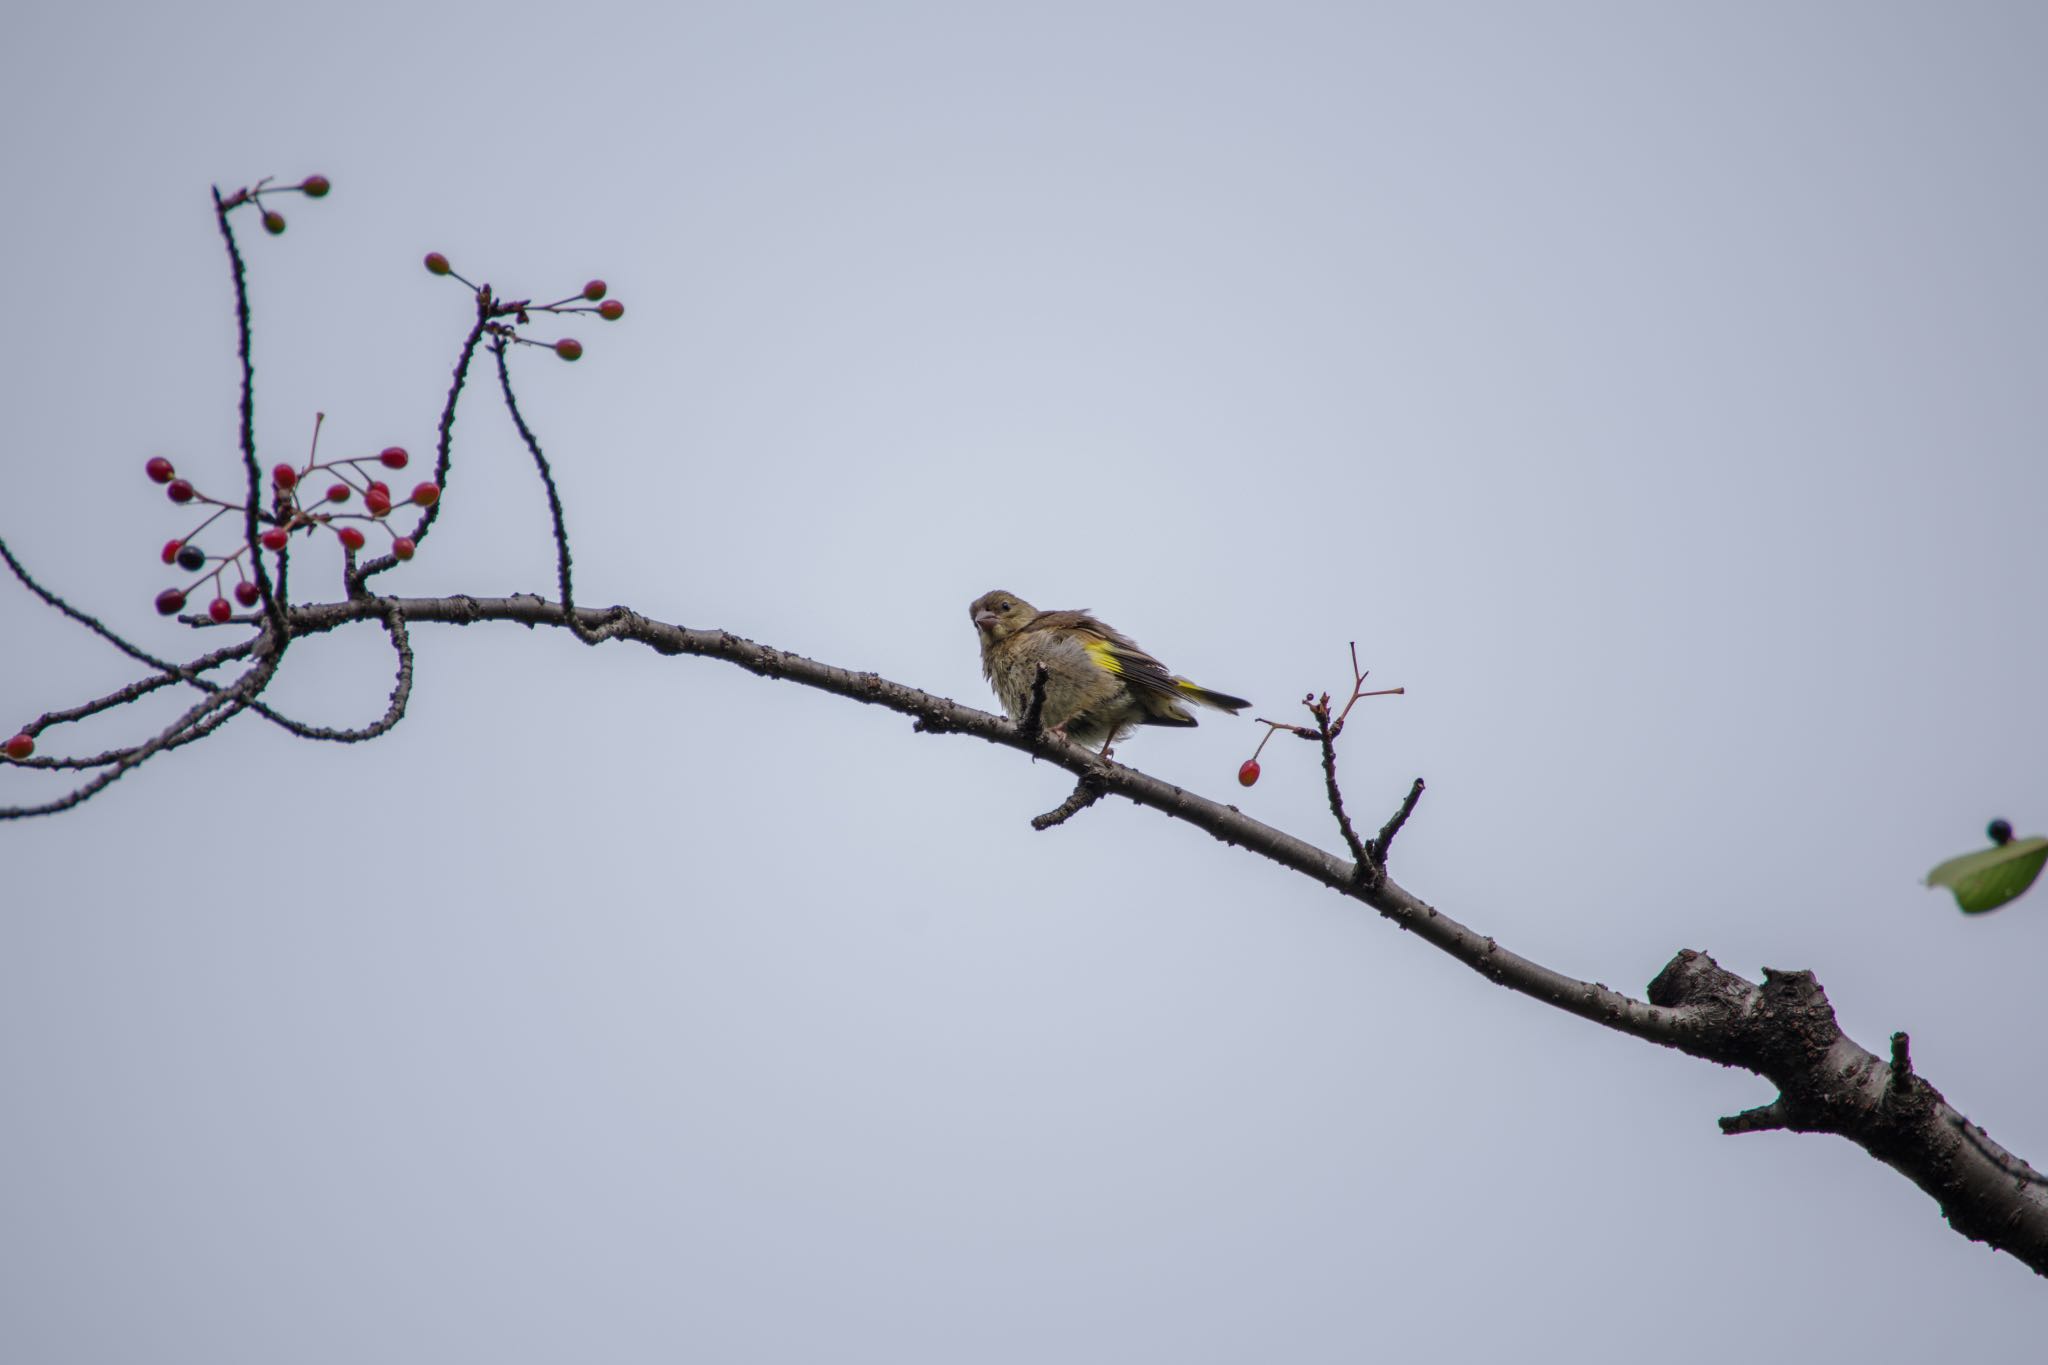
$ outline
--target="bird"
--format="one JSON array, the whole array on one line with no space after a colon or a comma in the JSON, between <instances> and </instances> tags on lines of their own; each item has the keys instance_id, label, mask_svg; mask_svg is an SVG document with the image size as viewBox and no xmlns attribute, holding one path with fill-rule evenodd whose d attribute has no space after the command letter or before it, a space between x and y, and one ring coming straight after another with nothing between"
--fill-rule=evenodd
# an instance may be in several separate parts
<instances>
[{"instance_id":1,"label":"bird","mask_svg":"<svg viewBox=\"0 0 2048 1365\"><path fill-rule=\"evenodd\" d=\"M1100 743L1102 755L1138 725L1189 727L1199 723L1183 703L1190 701L1232 713L1251 705L1245 699L1209 689L1176 675L1129 638L1083 610L1041 611L1011 592L997 588L974 599L968 610L979 635L983 671L1013 722L1027 718L1039 664L1048 670L1039 722L1052 734L1089 747Z\"/></svg>"}]
</instances>

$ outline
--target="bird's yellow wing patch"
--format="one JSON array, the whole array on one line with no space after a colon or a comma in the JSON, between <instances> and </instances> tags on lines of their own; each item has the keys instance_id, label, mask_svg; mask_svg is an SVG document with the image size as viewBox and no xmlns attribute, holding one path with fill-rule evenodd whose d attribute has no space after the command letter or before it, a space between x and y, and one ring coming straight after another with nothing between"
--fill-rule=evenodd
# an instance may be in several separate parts
<instances>
[{"instance_id":1,"label":"bird's yellow wing patch","mask_svg":"<svg viewBox=\"0 0 2048 1365\"><path fill-rule=\"evenodd\" d=\"M1125 674L1124 661L1115 645L1108 640L1096 639L1087 642L1084 647L1090 657L1097 665L1113 675L1121 677Z\"/></svg>"}]
</instances>

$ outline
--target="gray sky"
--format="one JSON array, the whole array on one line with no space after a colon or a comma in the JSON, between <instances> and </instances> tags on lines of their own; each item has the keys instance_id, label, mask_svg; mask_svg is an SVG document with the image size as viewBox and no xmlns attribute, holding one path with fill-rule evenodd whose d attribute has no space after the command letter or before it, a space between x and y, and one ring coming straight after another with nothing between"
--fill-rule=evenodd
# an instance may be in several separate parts
<instances>
[{"instance_id":1,"label":"gray sky","mask_svg":"<svg viewBox=\"0 0 2048 1365\"><path fill-rule=\"evenodd\" d=\"M1345 742L1349 794L1375 825L1417 773L1431 785L1394 865L1415 892L1552 967L1636 991L1681 947L1740 969L1812 967L1866 1046L1899 1027L1948 1098L2037 1165L2048 1156L2044 893L1972 923L1917 880L1998 816L2048 830L2042 554L2048 12L2035 5L1332 5L35 7L0 50L6 538L52 584L164 652L195 647L149 608L182 521L139 470L157 452L210 488L236 479L229 295L205 187L324 171L335 193L251 237L264 457L295 458L321 410L327 451L428 446L467 300L418 268L428 248L511 293L553 297L602 274L629 308L576 365L521 355L523 398L564 484L584 600L735 631L987 705L965 603L999 584L1047 606L1091 606L1184 672L1283 718L1301 693L1344 684L1346 640L1402 698L1364 703ZM482 627L422 631L412 718L382 743L322 749L251 721L136 774L70 817L0 827L0 1358L24 1361L1353 1361L1364 1358L1719 1359L1729 1338L1864 1360L2037 1358L2048 1302L2031 1273L1950 1233L1925 1195L1836 1139L1717 1135L1714 1118L1769 1099L1763 1083L1601 1032L1489 987L1354 906L1150 813L1107 805L1046 836L1025 825L1069 785L1042 765L718 665ZM461 421L446 517L394 591L549 590L545 505L502 416L479 400ZM1231 781L1259 727L1223 718L1131 740L1123 757L1334 847L1312 754L1276 744L1254 791ZM0 591L0 728L123 682L123 663L17 591ZM368 633L298 645L274 699L326 724L371 718L389 689L388 655Z\"/></svg>"}]
</instances>

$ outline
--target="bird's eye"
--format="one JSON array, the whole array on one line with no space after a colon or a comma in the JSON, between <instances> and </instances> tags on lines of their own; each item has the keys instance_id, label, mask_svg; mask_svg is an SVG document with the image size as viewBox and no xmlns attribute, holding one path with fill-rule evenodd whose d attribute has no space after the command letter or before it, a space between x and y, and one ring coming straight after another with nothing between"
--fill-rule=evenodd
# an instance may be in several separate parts
<instances>
[{"instance_id":1,"label":"bird's eye","mask_svg":"<svg viewBox=\"0 0 2048 1365\"><path fill-rule=\"evenodd\" d=\"M998 604L997 610L1000 612L1007 612L1011 610L1014 604L1008 601L1003 601Z\"/></svg>"}]
</instances>

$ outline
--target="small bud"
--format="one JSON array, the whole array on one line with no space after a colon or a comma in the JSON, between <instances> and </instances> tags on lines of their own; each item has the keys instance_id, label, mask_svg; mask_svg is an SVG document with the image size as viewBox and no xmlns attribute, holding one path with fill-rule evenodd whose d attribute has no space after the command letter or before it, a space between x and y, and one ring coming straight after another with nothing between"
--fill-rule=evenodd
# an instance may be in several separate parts
<instances>
[{"instance_id":1,"label":"small bud","mask_svg":"<svg viewBox=\"0 0 2048 1365\"><path fill-rule=\"evenodd\" d=\"M180 547L176 555L176 564L182 569L188 572L197 572L205 566L206 556L199 546L187 543Z\"/></svg>"},{"instance_id":2,"label":"small bud","mask_svg":"<svg viewBox=\"0 0 2048 1365\"><path fill-rule=\"evenodd\" d=\"M279 489L288 491L294 488L298 480L298 475L293 466L287 463L280 463L273 468L272 477L274 485Z\"/></svg>"},{"instance_id":3,"label":"small bud","mask_svg":"<svg viewBox=\"0 0 2048 1365\"><path fill-rule=\"evenodd\" d=\"M237 584L234 593L235 598L242 606L253 608L261 599L261 595L257 585L253 582L245 580Z\"/></svg>"},{"instance_id":4,"label":"small bud","mask_svg":"<svg viewBox=\"0 0 2048 1365\"><path fill-rule=\"evenodd\" d=\"M266 210L262 217L262 223L266 231L274 235L282 234L286 229L286 222L283 215L273 210Z\"/></svg>"},{"instance_id":5,"label":"small bud","mask_svg":"<svg viewBox=\"0 0 2048 1365\"><path fill-rule=\"evenodd\" d=\"M438 276L443 276L451 273L451 267L447 258L439 252L429 252L424 259L425 268L431 273Z\"/></svg>"},{"instance_id":6,"label":"small bud","mask_svg":"<svg viewBox=\"0 0 2048 1365\"><path fill-rule=\"evenodd\" d=\"M436 503L442 490L434 483L429 481L418 484L412 492L411 501L422 507L430 507Z\"/></svg>"},{"instance_id":7,"label":"small bud","mask_svg":"<svg viewBox=\"0 0 2048 1365\"><path fill-rule=\"evenodd\" d=\"M232 618L233 609L230 603L224 598L217 597L209 604L208 613L210 618L217 624L223 624Z\"/></svg>"},{"instance_id":8,"label":"small bud","mask_svg":"<svg viewBox=\"0 0 2048 1365\"><path fill-rule=\"evenodd\" d=\"M582 294L585 299L592 302L599 301L605 297L607 290L606 283L600 279L592 279L583 287Z\"/></svg>"},{"instance_id":9,"label":"small bud","mask_svg":"<svg viewBox=\"0 0 2048 1365\"><path fill-rule=\"evenodd\" d=\"M311 198L322 198L331 190L331 183L325 175L313 174L302 181L299 187L301 191Z\"/></svg>"},{"instance_id":10,"label":"small bud","mask_svg":"<svg viewBox=\"0 0 2048 1365\"><path fill-rule=\"evenodd\" d=\"M167 486L167 496L175 503L182 504L190 502L196 496L196 491L191 483L183 479L173 479Z\"/></svg>"},{"instance_id":11,"label":"small bud","mask_svg":"<svg viewBox=\"0 0 2048 1365\"><path fill-rule=\"evenodd\" d=\"M573 361L578 360L584 351L579 341L572 338L563 338L555 343L553 348L558 356L566 361Z\"/></svg>"},{"instance_id":12,"label":"small bud","mask_svg":"<svg viewBox=\"0 0 2048 1365\"><path fill-rule=\"evenodd\" d=\"M1243 787L1250 787L1257 782L1261 773L1261 768L1256 759L1247 759L1241 766L1238 773L1238 780Z\"/></svg>"},{"instance_id":13,"label":"small bud","mask_svg":"<svg viewBox=\"0 0 2048 1365\"><path fill-rule=\"evenodd\" d=\"M623 315L624 309L623 303L615 299L602 302L597 311L602 318L608 321L616 321Z\"/></svg>"},{"instance_id":14,"label":"small bud","mask_svg":"<svg viewBox=\"0 0 2048 1365\"><path fill-rule=\"evenodd\" d=\"M287 545L289 538L289 534L285 529L273 527L265 530L259 535L259 541L264 548L273 551L282 551Z\"/></svg>"},{"instance_id":15,"label":"small bud","mask_svg":"<svg viewBox=\"0 0 2048 1365\"><path fill-rule=\"evenodd\" d=\"M184 607L186 600L185 595L181 590L173 588L162 591L156 596L155 605L159 613L166 616L174 615Z\"/></svg>"},{"instance_id":16,"label":"small bud","mask_svg":"<svg viewBox=\"0 0 2048 1365\"><path fill-rule=\"evenodd\" d=\"M401 446L392 446L383 450L378 457L384 467L395 470L405 468L409 460L408 452Z\"/></svg>"},{"instance_id":17,"label":"small bud","mask_svg":"<svg viewBox=\"0 0 2048 1365\"><path fill-rule=\"evenodd\" d=\"M168 483L176 474L171 461L164 457L158 456L148 460L145 467L147 476L153 481L160 484Z\"/></svg>"},{"instance_id":18,"label":"small bud","mask_svg":"<svg viewBox=\"0 0 2048 1365\"><path fill-rule=\"evenodd\" d=\"M352 551L361 549L366 541L362 531L352 526L339 528L338 535L341 542L346 548Z\"/></svg>"},{"instance_id":19,"label":"small bud","mask_svg":"<svg viewBox=\"0 0 2048 1365\"><path fill-rule=\"evenodd\" d=\"M416 544L414 540L408 537L399 537L394 540L392 548L392 553L397 560L408 561L413 557L416 550Z\"/></svg>"},{"instance_id":20,"label":"small bud","mask_svg":"<svg viewBox=\"0 0 2048 1365\"><path fill-rule=\"evenodd\" d=\"M4 751L9 758L16 760L25 760L34 753L34 739L26 733L17 733L5 742Z\"/></svg>"}]
</instances>

